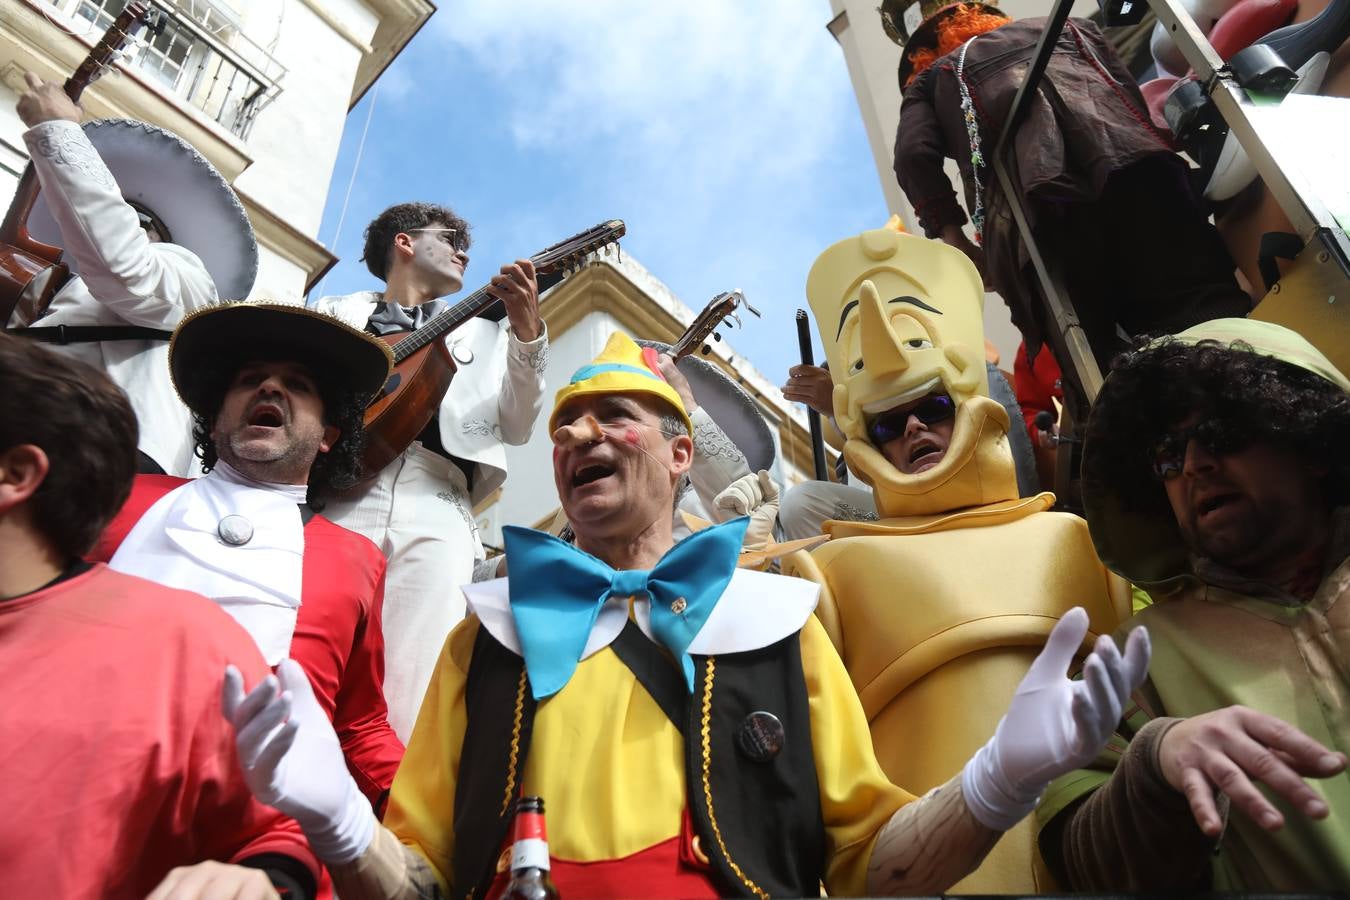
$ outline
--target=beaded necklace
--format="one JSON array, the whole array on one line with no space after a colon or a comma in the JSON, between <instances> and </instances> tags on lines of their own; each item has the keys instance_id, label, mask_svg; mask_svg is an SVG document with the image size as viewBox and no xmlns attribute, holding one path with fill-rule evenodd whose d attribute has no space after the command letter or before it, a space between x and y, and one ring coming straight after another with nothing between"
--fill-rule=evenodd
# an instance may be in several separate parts
<instances>
[{"instance_id":1,"label":"beaded necklace","mask_svg":"<svg viewBox=\"0 0 1350 900\"><path fill-rule=\"evenodd\" d=\"M955 73L961 100L960 104L968 135L971 151L970 157L974 178L975 209L970 217L975 229L975 241L982 245L985 210L980 169L986 166L981 147L977 114L969 87L964 77L964 66L967 50L976 38L972 37L962 45L956 66Z\"/></svg>"}]
</instances>

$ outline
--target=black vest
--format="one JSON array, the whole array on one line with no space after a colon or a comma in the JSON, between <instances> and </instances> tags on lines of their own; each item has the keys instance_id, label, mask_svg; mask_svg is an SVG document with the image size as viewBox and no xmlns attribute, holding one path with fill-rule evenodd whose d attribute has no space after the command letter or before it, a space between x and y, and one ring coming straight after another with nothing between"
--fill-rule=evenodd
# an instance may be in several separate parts
<instances>
[{"instance_id":1,"label":"black vest","mask_svg":"<svg viewBox=\"0 0 1350 900\"><path fill-rule=\"evenodd\" d=\"M687 804L718 888L729 896L817 896L824 871L825 838L810 730L809 707L797 633L759 650L708 657L695 656L695 689L692 697L669 659L630 621L612 646L684 734ZM466 684L467 724L458 772L454 813L455 844L453 897L484 897L495 874L495 864L510 823L512 801L519 795L536 710L521 657L506 649L480 625ZM766 762L756 762L737 746L748 714L769 711L781 721L785 733L782 750Z\"/></svg>"}]
</instances>

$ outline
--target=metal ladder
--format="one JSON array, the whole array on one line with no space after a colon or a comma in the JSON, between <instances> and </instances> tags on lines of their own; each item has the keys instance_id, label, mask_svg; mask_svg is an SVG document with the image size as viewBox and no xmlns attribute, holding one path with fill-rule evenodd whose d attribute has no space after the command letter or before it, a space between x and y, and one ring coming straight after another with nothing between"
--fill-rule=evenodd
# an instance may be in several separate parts
<instances>
[{"instance_id":1,"label":"metal ladder","mask_svg":"<svg viewBox=\"0 0 1350 900\"><path fill-rule=\"evenodd\" d=\"M1302 250L1254 310L1251 317L1281 323L1303 334L1344 371L1350 371L1350 244L1344 228L1285 154L1267 144L1258 128L1256 104L1247 86L1280 62L1266 50L1242 51L1225 64L1177 0L1130 0L1099 0L1106 26L1135 24L1150 7L1172 35L1213 108L1242 147L1303 243ZM1026 117L1074 0L1056 0L1026 77L1016 95L991 162L1037 276L1050 327L1046 336L1063 371L1065 402L1056 490L1067 508L1078 508L1076 479L1082 422L1102 385L1103 374L1092 353L1055 260L1043 255L1031 230L1025 198L1018 193L1010 171L1014 135ZM1338 29L1350 14L1350 0L1335 0L1318 19L1333 18ZM1274 33L1266 38L1297 30L1293 26ZM1294 40L1307 40L1307 27L1302 35L1289 35ZM1292 43L1273 41L1277 50ZM1343 132L1350 136L1350 116Z\"/></svg>"}]
</instances>

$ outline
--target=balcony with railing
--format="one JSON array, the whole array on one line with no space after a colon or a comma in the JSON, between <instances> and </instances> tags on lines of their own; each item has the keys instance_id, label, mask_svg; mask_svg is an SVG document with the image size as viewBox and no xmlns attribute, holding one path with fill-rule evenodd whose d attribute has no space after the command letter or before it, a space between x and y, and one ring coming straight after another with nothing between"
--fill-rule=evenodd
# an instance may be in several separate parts
<instances>
[{"instance_id":1,"label":"balcony with railing","mask_svg":"<svg viewBox=\"0 0 1350 900\"><path fill-rule=\"evenodd\" d=\"M198 110L244 141L259 113L281 93L285 69L268 51L247 36L231 13L212 0L150 0L149 24L124 51L123 62L138 74L160 85L184 103ZM64 19L72 32L95 40L127 5L127 0L44 0Z\"/></svg>"}]
</instances>

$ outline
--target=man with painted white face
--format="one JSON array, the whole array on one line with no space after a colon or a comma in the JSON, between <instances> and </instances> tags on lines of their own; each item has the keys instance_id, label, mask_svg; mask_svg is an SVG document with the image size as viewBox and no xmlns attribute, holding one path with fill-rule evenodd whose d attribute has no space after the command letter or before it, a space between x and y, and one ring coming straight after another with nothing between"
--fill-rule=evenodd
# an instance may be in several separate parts
<instances>
[{"instance_id":1,"label":"man with painted white face","mask_svg":"<svg viewBox=\"0 0 1350 900\"><path fill-rule=\"evenodd\" d=\"M542 406L549 340L538 310L539 286L530 260L516 260L493 276L486 291L505 305L506 319L501 323L473 317L443 339L457 371L429 426L401 455L372 478L334 499L327 511L334 521L371 539L389 560L384 619L387 653L386 689L390 720L401 739L407 741L446 634L464 615L458 587L473 580L475 564L485 556L473 510L503 484L507 474L505 446L526 444ZM385 283L384 290L321 298L316 307L374 335L395 335L419 328L449 306L444 298L463 289L471 242L469 224L448 207L412 201L389 207L367 226L363 259L372 275Z\"/></svg>"},{"instance_id":2,"label":"man with painted white face","mask_svg":"<svg viewBox=\"0 0 1350 900\"><path fill-rule=\"evenodd\" d=\"M1155 601L1128 625L1148 628L1156 646L1151 676L1135 694L1117 738L1092 766L1056 782L1039 812L1041 848L1067 888L1091 890L1203 892L1341 889L1350 882L1350 781L1344 773L1350 728L1345 662L1350 656L1349 472L1344 459L1350 436L1350 380L1300 335L1272 323L1221 318L1125 354L1107 378L1089 419L1084 450L1084 501L1094 541L1108 567L1149 590Z\"/></svg>"},{"instance_id":3,"label":"man with painted white face","mask_svg":"<svg viewBox=\"0 0 1350 900\"><path fill-rule=\"evenodd\" d=\"M919 800L886 780L872 752L863 710L835 651L812 612L818 591L810 582L736 568L746 520L732 520L673 544L670 511L693 454L690 419L674 389L662 378L657 355L619 333L558 392L552 417L555 484L576 536L576 547L531 529L507 528L510 577L465 588L473 614L449 636L381 826L351 795L331 730L289 663L246 695L238 672L227 676L224 710L237 729L241 763L259 798L295 815L345 898L491 895L505 885L511 801L522 794L546 798L551 834L547 864L562 895L592 897L815 896L822 885L837 896L941 892L977 864L1001 833L1027 814L1050 777L1093 752L1118 718L1120 700L1147 668L1147 634L1135 635L1122 655L1109 640L1088 658L1082 683L1064 675L1087 630L1088 616L1078 609L1057 626L988 742L948 781Z\"/></svg>"},{"instance_id":4,"label":"man with painted white face","mask_svg":"<svg viewBox=\"0 0 1350 900\"><path fill-rule=\"evenodd\" d=\"M950 780L996 726L1046 636L1068 609L1086 608L1093 633L1110 633L1129 613L1129 586L1107 573L1095 555L1083 520L1051 511L1052 493L1020 497L1007 433L1014 423L1005 407L989 396L983 329L984 293L980 276L964 254L944 244L882 228L839 241L815 260L806 287L832 373L834 418L846 440L843 452L848 466L872 491L878 517L876 521L826 521L831 539L813 552L790 557L784 568L823 585L816 615L831 638L860 696L880 764L890 781L918 795ZM957 893L1034 893L1052 888L1039 870L1030 822L1009 831Z\"/></svg>"}]
</instances>

